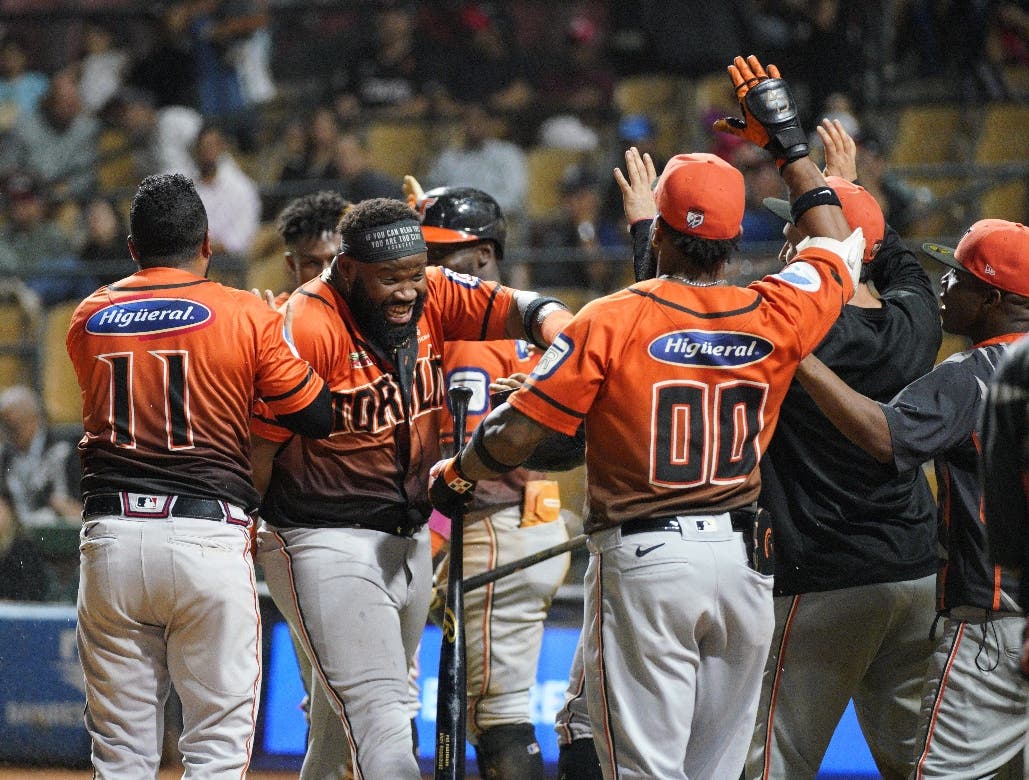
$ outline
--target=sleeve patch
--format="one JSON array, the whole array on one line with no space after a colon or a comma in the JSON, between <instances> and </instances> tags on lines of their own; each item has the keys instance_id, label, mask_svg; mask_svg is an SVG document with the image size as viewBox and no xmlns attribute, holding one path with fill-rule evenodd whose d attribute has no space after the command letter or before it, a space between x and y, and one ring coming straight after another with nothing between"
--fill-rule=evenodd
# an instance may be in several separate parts
<instances>
[{"instance_id":1,"label":"sleeve patch","mask_svg":"<svg viewBox=\"0 0 1029 780\"><path fill-rule=\"evenodd\" d=\"M797 261L789 265L779 273L771 276L780 279L805 292L814 293L821 288L821 278L813 266L803 261Z\"/></svg>"},{"instance_id":2,"label":"sleeve patch","mask_svg":"<svg viewBox=\"0 0 1029 780\"><path fill-rule=\"evenodd\" d=\"M574 349L574 343L563 333L558 335L542 357L532 373L533 378L542 379L552 374L571 354Z\"/></svg>"},{"instance_id":3,"label":"sleeve patch","mask_svg":"<svg viewBox=\"0 0 1029 780\"><path fill-rule=\"evenodd\" d=\"M452 282L469 289L474 289L480 286L482 280L477 277L465 274L455 272L445 267L441 267L444 276Z\"/></svg>"}]
</instances>

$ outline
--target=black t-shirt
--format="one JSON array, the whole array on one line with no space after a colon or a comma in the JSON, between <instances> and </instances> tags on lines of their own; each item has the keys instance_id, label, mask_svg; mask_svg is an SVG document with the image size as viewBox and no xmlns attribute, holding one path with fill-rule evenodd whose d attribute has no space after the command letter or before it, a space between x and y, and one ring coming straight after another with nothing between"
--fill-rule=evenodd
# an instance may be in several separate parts
<instances>
[{"instance_id":1,"label":"black t-shirt","mask_svg":"<svg viewBox=\"0 0 1029 780\"><path fill-rule=\"evenodd\" d=\"M794 381L781 408L779 425L762 462L762 505L772 512L776 545L775 593L781 595L830 590L874 583L903 581L928 576L936 570L937 558L933 498L919 460L896 467L881 464L844 437L819 409L799 383ZM881 402L889 401L901 388L931 370L942 339L938 307L929 277L895 232L888 228L884 242L869 272L884 306L870 309L848 305L814 354L856 391Z\"/></svg>"}]
</instances>

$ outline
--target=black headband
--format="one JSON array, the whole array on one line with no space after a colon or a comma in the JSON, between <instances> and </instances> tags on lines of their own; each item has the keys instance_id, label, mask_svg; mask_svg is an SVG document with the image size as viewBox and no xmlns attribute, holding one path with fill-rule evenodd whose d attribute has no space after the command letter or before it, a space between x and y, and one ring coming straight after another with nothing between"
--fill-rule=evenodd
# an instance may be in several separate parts
<instances>
[{"instance_id":1,"label":"black headband","mask_svg":"<svg viewBox=\"0 0 1029 780\"><path fill-rule=\"evenodd\" d=\"M371 227L350 236L349 241L345 238L341 241L340 252L360 262L367 263L384 262L426 252L426 244L422 235L420 223L413 219L405 219L387 224Z\"/></svg>"}]
</instances>

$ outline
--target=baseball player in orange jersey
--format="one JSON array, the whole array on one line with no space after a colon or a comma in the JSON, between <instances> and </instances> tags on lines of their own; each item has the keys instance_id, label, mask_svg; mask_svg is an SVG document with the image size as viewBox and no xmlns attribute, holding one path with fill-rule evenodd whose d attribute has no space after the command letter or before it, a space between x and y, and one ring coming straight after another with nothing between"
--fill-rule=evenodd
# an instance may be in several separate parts
<instances>
[{"instance_id":1,"label":"baseball player in orange jersey","mask_svg":"<svg viewBox=\"0 0 1029 780\"><path fill-rule=\"evenodd\" d=\"M164 703L173 684L182 702L184 727L179 744L187 777L244 778L252 747L261 677L260 621L251 545L258 494L252 483L247 442L250 414L256 393L264 397L281 424L300 434L322 436L330 433L330 398L325 384L283 339L282 318L250 294L206 280L211 251L204 208L189 178L173 175L147 177L131 203L129 249L140 271L94 293L74 312L66 343L82 390L84 435L80 443L84 503L77 635L86 684L86 725L93 740L92 761L97 778L156 777L161 756Z\"/></svg>"},{"instance_id":2,"label":"baseball player in orange jersey","mask_svg":"<svg viewBox=\"0 0 1029 780\"><path fill-rule=\"evenodd\" d=\"M468 736L476 749L480 776L497 780L543 780L543 761L530 715L529 699L543 638L543 623L555 594L567 573L571 555L566 553L465 594ZM558 484L541 472L519 469L482 484L465 515L463 552L466 577L483 572L567 540L568 534L560 515ZM497 202L485 192L467 187L441 187L422 194L415 180L408 177L428 248L428 263L491 281L500 282L499 260L503 257L507 223ZM525 341L459 342L447 343L443 369L447 386L462 385L473 389L466 420L469 430L490 411L490 382L514 374L528 374L543 353ZM439 600L447 589L448 560L444 557L436 568L435 585ZM453 453L453 422L446 414L441 434L445 445ZM449 520L434 514L429 527L449 539Z\"/></svg>"},{"instance_id":3,"label":"baseball player in orange jersey","mask_svg":"<svg viewBox=\"0 0 1029 780\"><path fill-rule=\"evenodd\" d=\"M340 216L351 204L337 192L325 190L296 198L283 207L276 219L275 228L285 245L284 262L294 289L315 278L328 268L337 251L340 239L337 227ZM312 667L296 635L290 631L306 696L299 705L307 716L309 712L310 683ZM276 293L266 289L262 296L272 309L283 307L292 291ZM262 496L267 487L271 463L263 461L260 465L267 467L254 472L255 485ZM252 289L253 294L262 298L260 290Z\"/></svg>"},{"instance_id":4,"label":"baseball player in orange jersey","mask_svg":"<svg viewBox=\"0 0 1029 780\"><path fill-rule=\"evenodd\" d=\"M350 203L335 191L320 191L291 200L277 216L275 228L285 245L284 260L292 285L291 290L277 294L269 290L264 291L263 296L269 306L276 309L285 304L292 290L315 278L329 266L338 248L339 237L336 228L339 218ZM255 288L252 293L259 296L263 294Z\"/></svg>"},{"instance_id":5,"label":"baseball player in orange jersey","mask_svg":"<svg viewBox=\"0 0 1029 780\"><path fill-rule=\"evenodd\" d=\"M744 207L743 175L721 159L709 154L678 155L667 164L654 191L659 211L652 237L659 277L587 304L561 332L525 384L475 429L470 443L455 458L436 464L430 496L444 514L467 501L477 480L510 470L553 430L570 435L585 421L589 512L585 524L591 556L585 579L583 649L589 716L605 778L736 778L742 769L753 726L763 668L773 626L770 540L752 507L760 488L758 462L773 430L793 369L820 341L854 291L865 245L860 230L849 231L835 195L810 159L791 94L776 68L738 57L730 69L745 118L722 120L716 125L766 147L777 157L799 221L809 236L785 271L742 288L724 285L724 265L738 240Z\"/></svg>"},{"instance_id":6,"label":"baseball player in orange jersey","mask_svg":"<svg viewBox=\"0 0 1029 780\"><path fill-rule=\"evenodd\" d=\"M334 435L319 443L291 437L270 419L254 419L252 429L266 440L259 457L274 455L274 464L261 512L264 521L258 557L275 603L296 632L314 666L310 737L301 777L322 777L338 770L342 749L356 778L420 778L411 746L408 668L426 622L432 575L428 528L428 469L440 458L443 341L524 338L545 346L570 316L559 302L439 268L426 268L426 248L416 212L400 201L376 199L355 204L340 220L341 248L329 270L294 293L287 305L292 312L292 335L298 352L325 374L334 396ZM343 726L344 742L332 738Z\"/></svg>"}]
</instances>

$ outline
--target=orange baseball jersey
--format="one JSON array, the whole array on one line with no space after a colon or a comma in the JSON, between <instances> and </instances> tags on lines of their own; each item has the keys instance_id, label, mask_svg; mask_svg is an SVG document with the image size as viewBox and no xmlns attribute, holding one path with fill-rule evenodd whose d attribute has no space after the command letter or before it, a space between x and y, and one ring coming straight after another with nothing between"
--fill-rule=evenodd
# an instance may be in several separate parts
<instances>
[{"instance_id":1,"label":"orange baseball jersey","mask_svg":"<svg viewBox=\"0 0 1029 780\"><path fill-rule=\"evenodd\" d=\"M101 492L136 491L225 500L249 510L256 509L260 498L253 486L249 458L249 422L255 395L260 394L277 414L290 414L310 405L324 384L305 361L296 357L283 337L283 318L254 296L174 268L150 268L96 291L76 308L67 336L67 346L82 393L85 432L79 446L83 466L82 489L85 496Z\"/></svg>"},{"instance_id":2,"label":"orange baseball jersey","mask_svg":"<svg viewBox=\"0 0 1029 780\"><path fill-rule=\"evenodd\" d=\"M490 411L489 384L495 379L517 373L529 373L541 359L542 351L522 339L487 342L447 342L444 365L447 388L458 385L469 387L472 393L466 420L466 441L474 429ZM542 473L519 468L493 479L480 481L476 488L473 501L469 508L469 515L473 516L481 510L494 510L522 504L524 487L527 480L542 478ZM445 414L442 421L441 439L445 445L453 442L453 415Z\"/></svg>"},{"instance_id":3,"label":"orange baseball jersey","mask_svg":"<svg viewBox=\"0 0 1029 780\"><path fill-rule=\"evenodd\" d=\"M758 461L774 431L780 405L800 360L817 346L839 314L853 284L841 260L829 251L809 249L780 273L742 287L693 287L668 278L651 279L586 305L562 331L510 404L537 422L570 436L585 419L589 510L587 533L633 518L719 512L756 501L760 485Z\"/></svg>"},{"instance_id":4,"label":"orange baseball jersey","mask_svg":"<svg viewBox=\"0 0 1029 780\"><path fill-rule=\"evenodd\" d=\"M293 344L328 383L333 396L334 430L329 439L290 438L289 432L258 412L252 422L252 432L265 438L286 443L277 455L261 512L264 518L278 527L309 527L359 525L384 530L409 529L424 523L431 510L427 497L429 470L440 457L441 408L444 402L443 341L506 339L506 320L514 299L512 289L436 267L426 269L428 293L414 344L388 355L363 337L345 302L330 284L317 277L291 296Z\"/></svg>"}]
</instances>

